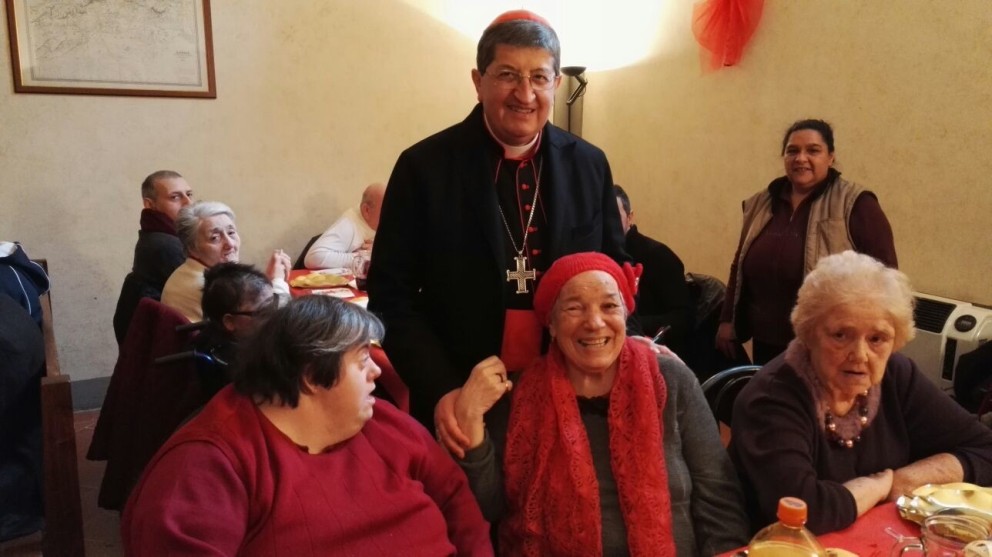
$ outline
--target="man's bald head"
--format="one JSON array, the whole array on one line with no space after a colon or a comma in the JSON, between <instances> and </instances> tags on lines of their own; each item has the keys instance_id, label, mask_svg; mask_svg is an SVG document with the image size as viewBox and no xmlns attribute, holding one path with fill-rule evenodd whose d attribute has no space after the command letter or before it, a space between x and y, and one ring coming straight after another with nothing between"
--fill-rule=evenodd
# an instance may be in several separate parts
<instances>
[{"instance_id":1,"label":"man's bald head","mask_svg":"<svg viewBox=\"0 0 992 557\"><path fill-rule=\"evenodd\" d=\"M378 228L382 203L386 187L383 183L373 183L366 187L363 193L360 208L361 215L369 226L374 230Z\"/></svg>"}]
</instances>

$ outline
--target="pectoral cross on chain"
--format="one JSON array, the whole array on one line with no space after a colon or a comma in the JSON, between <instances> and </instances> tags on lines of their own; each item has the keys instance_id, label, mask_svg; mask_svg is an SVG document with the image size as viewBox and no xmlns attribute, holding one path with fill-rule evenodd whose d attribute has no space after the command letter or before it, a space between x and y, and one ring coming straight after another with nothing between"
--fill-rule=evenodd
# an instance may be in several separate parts
<instances>
[{"instance_id":1,"label":"pectoral cross on chain","mask_svg":"<svg viewBox=\"0 0 992 557\"><path fill-rule=\"evenodd\" d=\"M536 272L532 269L527 269L527 259L524 255L520 254L513 259L516 263L516 271L506 270L507 282L517 281L517 287L516 293L520 294L529 293L526 280L536 280Z\"/></svg>"}]
</instances>

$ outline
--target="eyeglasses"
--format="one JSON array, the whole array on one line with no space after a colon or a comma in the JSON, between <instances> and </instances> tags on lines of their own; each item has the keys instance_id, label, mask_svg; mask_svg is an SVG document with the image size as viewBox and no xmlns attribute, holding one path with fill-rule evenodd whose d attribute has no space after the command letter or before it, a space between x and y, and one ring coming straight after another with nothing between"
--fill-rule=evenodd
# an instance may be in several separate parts
<instances>
[{"instance_id":1,"label":"eyeglasses","mask_svg":"<svg viewBox=\"0 0 992 557\"><path fill-rule=\"evenodd\" d=\"M551 89L555 83L556 74L550 74L539 72L527 75L515 71L503 69L493 73L483 72L493 77L502 88L509 89L517 87L525 79L529 82L532 89L538 91L543 91Z\"/></svg>"},{"instance_id":2,"label":"eyeglasses","mask_svg":"<svg viewBox=\"0 0 992 557\"><path fill-rule=\"evenodd\" d=\"M259 317L268 315L278 309L279 299L277 295L273 295L271 299L253 310L247 311L238 311L226 312L230 315L253 317L259 316Z\"/></svg>"}]
</instances>

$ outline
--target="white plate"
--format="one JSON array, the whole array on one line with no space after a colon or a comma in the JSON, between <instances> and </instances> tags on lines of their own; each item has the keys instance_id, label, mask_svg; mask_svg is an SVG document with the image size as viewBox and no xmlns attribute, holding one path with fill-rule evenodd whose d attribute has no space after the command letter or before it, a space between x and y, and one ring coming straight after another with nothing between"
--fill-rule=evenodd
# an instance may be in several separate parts
<instances>
[{"instance_id":1,"label":"white plate","mask_svg":"<svg viewBox=\"0 0 992 557\"><path fill-rule=\"evenodd\" d=\"M351 269L343 268L331 268L327 269L323 269L311 271L311 273L328 274L338 275L345 276L349 276L353 275L353 271Z\"/></svg>"}]
</instances>

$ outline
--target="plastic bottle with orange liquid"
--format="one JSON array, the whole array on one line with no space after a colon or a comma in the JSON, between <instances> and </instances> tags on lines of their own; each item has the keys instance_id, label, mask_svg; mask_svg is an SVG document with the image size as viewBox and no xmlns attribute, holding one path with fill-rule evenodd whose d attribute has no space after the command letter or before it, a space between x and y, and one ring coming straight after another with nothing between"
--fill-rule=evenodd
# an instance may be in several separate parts
<instances>
[{"instance_id":1,"label":"plastic bottle with orange liquid","mask_svg":"<svg viewBox=\"0 0 992 557\"><path fill-rule=\"evenodd\" d=\"M748 547L748 557L826 557L827 553L811 532L804 527L807 519L807 505L800 499L792 497L784 497L779 500L777 515L779 522L770 525L758 532L751 541Z\"/></svg>"}]
</instances>

